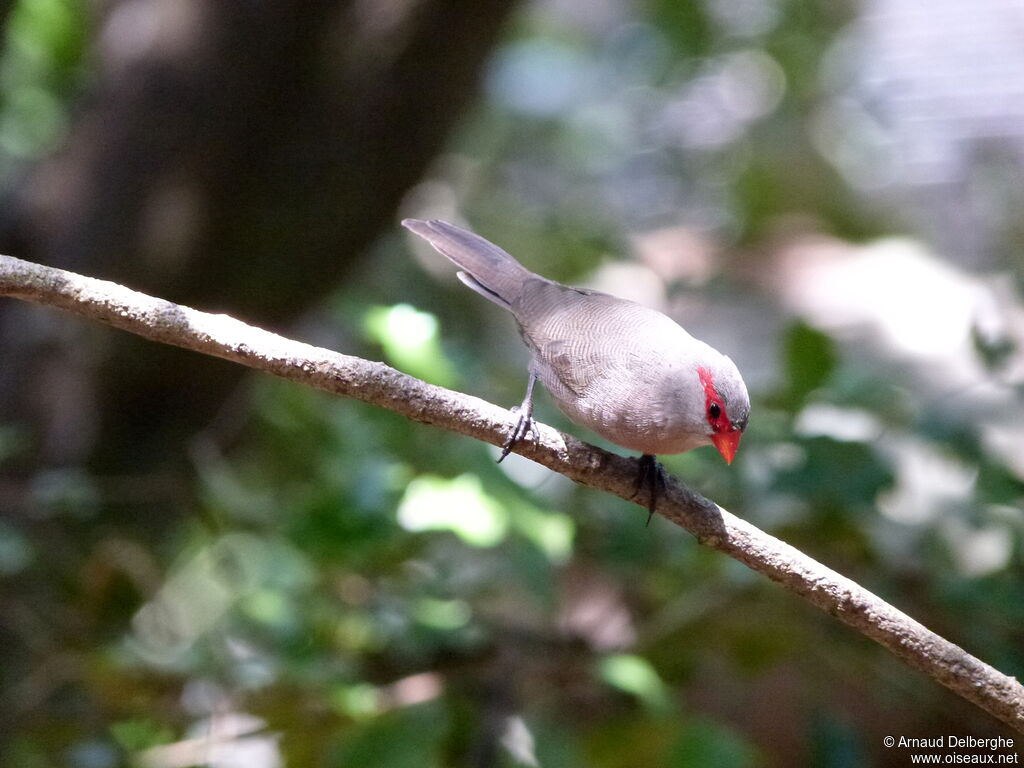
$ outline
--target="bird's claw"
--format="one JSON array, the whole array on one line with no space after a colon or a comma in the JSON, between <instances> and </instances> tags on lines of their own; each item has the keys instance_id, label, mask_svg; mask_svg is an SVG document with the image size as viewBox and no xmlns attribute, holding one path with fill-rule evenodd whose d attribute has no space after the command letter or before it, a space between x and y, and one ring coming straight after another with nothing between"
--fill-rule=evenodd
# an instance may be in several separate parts
<instances>
[{"instance_id":1,"label":"bird's claw","mask_svg":"<svg viewBox=\"0 0 1024 768\"><path fill-rule=\"evenodd\" d=\"M512 451L518 443L529 435L536 442L540 442L540 436L535 421L530 413L517 405L510 409L513 414L518 413L519 417L516 424L508 438L502 446L502 452L496 463L501 463Z\"/></svg>"},{"instance_id":2,"label":"bird's claw","mask_svg":"<svg viewBox=\"0 0 1024 768\"><path fill-rule=\"evenodd\" d=\"M667 483L664 469L653 454L643 454L639 460L639 470L632 497L636 497L645 485L649 492L649 500L648 507L649 514L646 524L648 526L656 508L658 499L666 489Z\"/></svg>"}]
</instances>

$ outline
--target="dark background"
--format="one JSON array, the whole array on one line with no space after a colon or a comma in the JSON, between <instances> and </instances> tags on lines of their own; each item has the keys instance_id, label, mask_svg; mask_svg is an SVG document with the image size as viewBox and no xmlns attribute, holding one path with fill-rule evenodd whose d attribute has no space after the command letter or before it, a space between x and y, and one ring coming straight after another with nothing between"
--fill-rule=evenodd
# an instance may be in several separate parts
<instances>
[{"instance_id":1,"label":"dark background","mask_svg":"<svg viewBox=\"0 0 1024 768\"><path fill-rule=\"evenodd\" d=\"M505 405L520 402L527 360L510 318L459 285L449 265L397 226L402 216L440 217L472 227L550 278L591 285L656 306L738 361L754 398L751 425L730 468L710 448L666 459L667 467L703 493L843 573L1007 674L1024 676L1024 459L1022 249L1024 242L1024 52L1021 9L992 0L935 3L676 0L393 0L381 1L19 0L0 3L0 253L67 268L368 358ZM1006 728L839 623L657 518L514 457L497 467L493 449L398 417L8 299L0 304L0 752L9 766L641 766L907 765L910 750L882 747L883 736L1011 736ZM541 395L539 417L589 439L560 416Z\"/></svg>"}]
</instances>

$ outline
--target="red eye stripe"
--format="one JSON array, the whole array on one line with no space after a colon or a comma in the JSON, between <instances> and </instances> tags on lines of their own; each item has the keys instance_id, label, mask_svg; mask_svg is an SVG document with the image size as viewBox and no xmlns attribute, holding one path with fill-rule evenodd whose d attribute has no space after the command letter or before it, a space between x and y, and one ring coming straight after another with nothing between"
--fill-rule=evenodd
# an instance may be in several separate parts
<instances>
[{"instance_id":1,"label":"red eye stripe","mask_svg":"<svg viewBox=\"0 0 1024 768\"><path fill-rule=\"evenodd\" d=\"M723 432L728 431L733 427L727 415L724 402L714 386L713 376L709 370L703 367L698 367L697 372L704 391L706 400L705 405L708 422L715 432ZM717 416L712 414L712 405L717 405L718 412Z\"/></svg>"}]
</instances>

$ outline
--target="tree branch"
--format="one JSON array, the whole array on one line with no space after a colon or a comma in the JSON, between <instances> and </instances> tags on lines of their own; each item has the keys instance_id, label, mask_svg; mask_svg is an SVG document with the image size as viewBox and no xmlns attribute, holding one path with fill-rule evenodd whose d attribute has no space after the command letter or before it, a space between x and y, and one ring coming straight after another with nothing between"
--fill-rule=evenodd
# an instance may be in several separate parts
<instances>
[{"instance_id":1,"label":"tree branch","mask_svg":"<svg viewBox=\"0 0 1024 768\"><path fill-rule=\"evenodd\" d=\"M0 294L71 311L154 341L212 355L326 391L377 405L416 421L430 424L500 446L513 423L509 411L479 399L426 383L384 365L290 340L222 315L208 314L135 292L117 284L0 255ZM931 631L859 585L732 514L671 478L659 502L657 513L692 533L702 544L718 550L759 571L888 649L903 660L1019 731L1024 732L1024 686ZM538 425L539 440L518 445L516 452L575 481L643 505L647 503L646 491L635 497L636 460L609 453L544 425Z\"/></svg>"}]
</instances>

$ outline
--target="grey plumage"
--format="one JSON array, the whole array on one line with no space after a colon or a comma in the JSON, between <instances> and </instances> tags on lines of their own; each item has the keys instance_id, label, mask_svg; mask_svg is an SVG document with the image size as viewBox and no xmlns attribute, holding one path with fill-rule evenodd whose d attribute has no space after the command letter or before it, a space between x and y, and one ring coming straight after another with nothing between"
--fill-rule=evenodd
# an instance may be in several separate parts
<instances>
[{"instance_id":1,"label":"grey plumage","mask_svg":"<svg viewBox=\"0 0 1024 768\"><path fill-rule=\"evenodd\" d=\"M475 234L439 220L426 221L411 219L405 219L403 225L426 240L461 269L457 276L463 283L490 300L507 309L511 308L513 299L518 296L525 281L535 276L504 250Z\"/></svg>"},{"instance_id":2,"label":"grey plumage","mask_svg":"<svg viewBox=\"0 0 1024 768\"><path fill-rule=\"evenodd\" d=\"M442 221L406 219L402 224L425 239L460 268L459 278L474 291L512 312L531 355L530 374L540 380L567 417L621 446L649 454L682 452L715 441L716 431L736 432L732 453L748 420L749 401L743 381L731 360L695 338L665 315L636 303L599 292L565 286L532 273L501 248L472 233ZM709 415L712 394L729 421L714 428Z\"/></svg>"}]
</instances>

